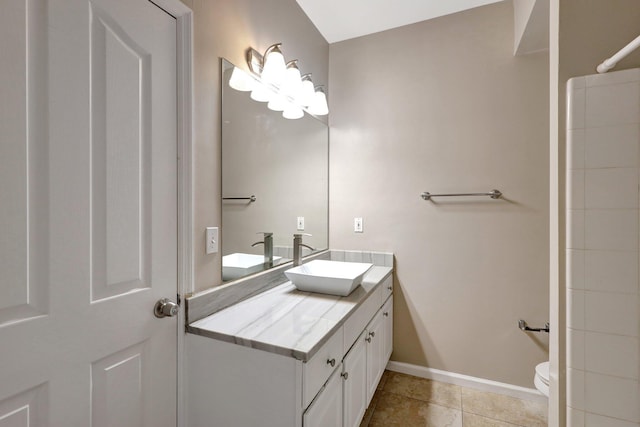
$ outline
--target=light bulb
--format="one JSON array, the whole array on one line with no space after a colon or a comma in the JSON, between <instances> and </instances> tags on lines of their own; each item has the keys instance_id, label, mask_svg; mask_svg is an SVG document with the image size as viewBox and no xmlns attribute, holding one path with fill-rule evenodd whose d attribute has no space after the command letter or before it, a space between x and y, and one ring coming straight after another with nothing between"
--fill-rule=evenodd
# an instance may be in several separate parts
<instances>
[{"instance_id":1,"label":"light bulb","mask_svg":"<svg viewBox=\"0 0 640 427\"><path fill-rule=\"evenodd\" d=\"M253 90L255 82L247 73L237 67L234 67L229 82L229 86L234 89L240 91L249 91Z\"/></svg>"},{"instance_id":2,"label":"light bulb","mask_svg":"<svg viewBox=\"0 0 640 427\"><path fill-rule=\"evenodd\" d=\"M328 114L328 106L326 96L321 88L317 88L312 101L308 108L309 113L320 116Z\"/></svg>"},{"instance_id":3,"label":"light bulb","mask_svg":"<svg viewBox=\"0 0 640 427\"><path fill-rule=\"evenodd\" d=\"M264 83L280 86L285 76L286 68L284 57L279 48L282 44L275 44L268 48L264 57L264 64L261 75L261 78Z\"/></svg>"},{"instance_id":4,"label":"light bulb","mask_svg":"<svg viewBox=\"0 0 640 427\"><path fill-rule=\"evenodd\" d=\"M283 112L283 117L287 119L298 119L303 117L304 115L302 108L294 104L289 102Z\"/></svg>"},{"instance_id":5,"label":"light bulb","mask_svg":"<svg viewBox=\"0 0 640 427\"><path fill-rule=\"evenodd\" d=\"M315 90L314 85L311 79L310 74L305 74L302 78L300 90L296 99L299 104L306 107L311 104L315 94Z\"/></svg>"},{"instance_id":6,"label":"light bulb","mask_svg":"<svg viewBox=\"0 0 640 427\"><path fill-rule=\"evenodd\" d=\"M260 102L269 102L273 95L273 92L267 88L264 84L256 83L251 93L250 97L254 100Z\"/></svg>"},{"instance_id":7,"label":"light bulb","mask_svg":"<svg viewBox=\"0 0 640 427\"><path fill-rule=\"evenodd\" d=\"M287 102L286 98L279 94L274 94L269 101L267 106L270 110L275 111L284 111L287 106L288 102Z\"/></svg>"},{"instance_id":8,"label":"light bulb","mask_svg":"<svg viewBox=\"0 0 640 427\"><path fill-rule=\"evenodd\" d=\"M300 72L297 66L297 60L292 60L287 64L287 68L285 73L285 77L282 84L281 90L284 95L293 98L297 97L301 90L301 85L302 85Z\"/></svg>"}]
</instances>

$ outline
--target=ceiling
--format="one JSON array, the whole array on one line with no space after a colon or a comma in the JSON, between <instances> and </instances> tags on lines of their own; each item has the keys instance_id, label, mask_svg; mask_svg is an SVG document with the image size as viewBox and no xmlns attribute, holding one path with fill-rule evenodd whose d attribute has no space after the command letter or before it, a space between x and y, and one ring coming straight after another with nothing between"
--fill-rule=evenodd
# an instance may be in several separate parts
<instances>
[{"instance_id":1,"label":"ceiling","mask_svg":"<svg viewBox=\"0 0 640 427\"><path fill-rule=\"evenodd\" d=\"M502 0L296 0L327 41L332 43L386 30L450 14L488 4L497 2Z\"/></svg>"}]
</instances>

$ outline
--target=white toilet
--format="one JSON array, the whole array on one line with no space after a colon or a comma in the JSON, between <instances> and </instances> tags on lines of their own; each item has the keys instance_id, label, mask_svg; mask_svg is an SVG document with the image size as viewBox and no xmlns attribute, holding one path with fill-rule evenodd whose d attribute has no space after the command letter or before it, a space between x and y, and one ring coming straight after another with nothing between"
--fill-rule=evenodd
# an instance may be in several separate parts
<instances>
[{"instance_id":1,"label":"white toilet","mask_svg":"<svg viewBox=\"0 0 640 427\"><path fill-rule=\"evenodd\" d=\"M537 389L544 395L548 397L549 395L549 361L541 363L537 365L535 369L534 384Z\"/></svg>"}]
</instances>

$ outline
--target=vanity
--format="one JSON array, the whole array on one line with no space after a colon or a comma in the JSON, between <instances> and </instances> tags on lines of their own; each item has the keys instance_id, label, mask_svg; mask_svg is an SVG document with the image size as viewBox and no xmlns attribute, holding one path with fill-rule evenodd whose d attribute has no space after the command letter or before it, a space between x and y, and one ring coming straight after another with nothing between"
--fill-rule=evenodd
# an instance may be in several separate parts
<instances>
[{"instance_id":1,"label":"vanity","mask_svg":"<svg viewBox=\"0 0 640 427\"><path fill-rule=\"evenodd\" d=\"M191 427L214 426L237 427L265 426L282 427L347 427L358 426L375 391L391 354L393 338L393 296L392 267L374 265L364 277L362 284L346 297L299 291L291 282L286 282L190 324L186 338L188 423Z\"/></svg>"},{"instance_id":2,"label":"vanity","mask_svg":"<svg viewBox=\"0 0 640 427\"><path fill-rule=\"evenodd\" d=\"M185 377L187 425L191 427L219 426L224 427L358 427L375 391L392 351L393 333L393 253L328 250L328 170L329 136L326 122L306 113L297 120L289 120L232 83L233 77L253 78L223 58L221 62L222 88L222 218L221 261L223 285L186 298L187 333L185 340L186 373ZM364 276L352 277L347 291L328 291L343 278L339 274L326 283L307 270L315 260L322 272L326 262L340 262L335 271L343 272L348 262L372 266ZM290 277L301 291L284 274L298 267L297 276ZM299 281L308 278L312 278L304 288Z\"/></svg>"}]
</instances>

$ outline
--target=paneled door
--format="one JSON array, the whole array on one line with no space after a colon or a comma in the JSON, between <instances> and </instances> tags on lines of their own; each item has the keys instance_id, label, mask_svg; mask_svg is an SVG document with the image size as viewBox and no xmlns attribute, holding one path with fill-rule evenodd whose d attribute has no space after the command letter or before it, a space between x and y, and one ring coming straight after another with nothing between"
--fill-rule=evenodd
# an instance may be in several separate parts
<instances>
[{"instance_id":1,"label":"paneled door","mask_svg":"<svg viewBox=\"0 0 640 427\"><path fill-rule=\"evenodd\" d=\"M176 20L148 0L0 0L0 427L46 426L63 427L176 426L177 318L155 318L153 305L161 298L177 299L177 199Z\"/></svg>"}]
</instances>

